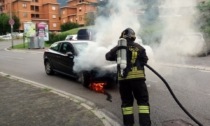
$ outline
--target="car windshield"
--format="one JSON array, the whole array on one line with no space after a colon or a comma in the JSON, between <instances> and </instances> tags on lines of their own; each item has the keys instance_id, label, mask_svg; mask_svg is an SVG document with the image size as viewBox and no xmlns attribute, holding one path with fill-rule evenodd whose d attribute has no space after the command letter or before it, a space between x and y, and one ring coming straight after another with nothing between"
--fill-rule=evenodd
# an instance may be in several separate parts
<instances>
[{"instance_id":1,"label":"car windshield","mask_svg":"<svg viewBox=\"0 0 210 126\"><path fill-rule=\"evenodd\" d=\"M82 52L86 47L87 49L88 44L89 43L72 43L77 52Z\"/></svg>"}]
</instances>

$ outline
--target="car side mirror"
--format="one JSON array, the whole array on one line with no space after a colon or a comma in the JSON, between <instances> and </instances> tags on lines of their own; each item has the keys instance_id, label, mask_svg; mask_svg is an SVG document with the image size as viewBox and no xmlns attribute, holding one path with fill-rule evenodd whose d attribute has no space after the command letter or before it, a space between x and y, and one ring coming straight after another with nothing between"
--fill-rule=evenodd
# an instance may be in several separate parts
<instances>
[{"instance_id":1,"label":"car side mirror","mask_svg":"<svg viewBox=\"0 0 210 126\"><path fill-rule=\"evenodd\" d=\"M71 52L67 52L66 55L70 58L74 58L74 54Z\"/></svg>"}]
</instances>

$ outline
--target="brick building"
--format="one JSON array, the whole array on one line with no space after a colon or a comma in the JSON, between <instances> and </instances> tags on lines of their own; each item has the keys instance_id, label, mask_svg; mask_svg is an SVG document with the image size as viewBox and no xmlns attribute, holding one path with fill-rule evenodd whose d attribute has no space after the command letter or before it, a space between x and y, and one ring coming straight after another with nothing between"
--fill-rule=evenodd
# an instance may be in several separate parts
<instances>
[{"instance_id":1,"label":"brick building","mask_svg":"<svg viewBox=\"0 0 210 126\"><path fill-rule=\"evenodd\" d=\"M61 7L61 24L68 22L72 22L77 23L80 25L85 25L86 20L85 19L88 13L95 13L96 11L96 6L93 6L96 4L97 0L68 0L67 2L67 6Z\"/></svg>"},{"instance_id":2,"label":"brick building","mask_svg":"<svg viewBox=\"0 0 210 126\"><path fill-rule=\"evenodd\" d=\"M23 31L23 26L24 22L33 22L35 23L44 22L48 24L50 32L51 31L59 31L60 29L60 6L57 2L57 0L0 0L0 13L5 13L10 14L11 11L12 15L15 15L20 18L21 26L19 30Z\"/></svg>"}]
</instances>

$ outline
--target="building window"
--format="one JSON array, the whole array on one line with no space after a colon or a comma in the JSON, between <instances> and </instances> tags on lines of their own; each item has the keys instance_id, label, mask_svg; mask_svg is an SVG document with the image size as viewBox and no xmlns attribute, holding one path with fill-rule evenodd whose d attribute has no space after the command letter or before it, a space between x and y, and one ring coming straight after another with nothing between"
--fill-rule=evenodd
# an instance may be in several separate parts
<instances>
[{"instance_id":1,"label":"building window","mask_svg":"<svg viewBox=\"0 0 210 126\"><path fill-rule=\"evenodd\" d=\"M38 12L39 12L39 6L31 6L31 10Z\"/></svg>"},{"instance_id":2,"label":"building window","mask_svg":"<svg viewBox=\"0 0 210 126\"><path fill-rule=\"evenodd\" d=\"M55 23L53 23L53 27L57 27L57 24Z\"/></svg>"},{"instance_id":3,"label":"building window","mask_svg":"<svg viewBox=\"0 0 210 126\"><path fill-rule=\"evenodd\" d=\"M56 10L56 7L54 6L52 6L52 10Z\"/></svg>"},{"instance_id":4,"label":"building window","mask_svg":"<svg viewBox=\"0 0 210 126\"><path fill-rule=\"evenodd\" d=\"M80 13L82 10L81 6L79 9Z\"/></svg>"},{"instance_id":5,"label":"building window","mask_svg":"<svg viewBox=\"0 0 210 126\"><path fill-rule=\"evenodd\" d=\"M31 14L31 18L39 18L40 17L39 14Z\"/></svg>"},{"instance_id":6,"label":"building window","mask_svg":"<svg viewBox=\"0 0 210 126\"><path fill-rule=\"evenodd\" d=\"M56 15L52 15L52 18L56 18Z\"/></svg>"},{"instance_id":7,"label":"building window","mask_svg":"<svg viewBox=\"0 0 210 126\"><path fill-rule=\"evenodd\" d=\"M22 5L23 8L26 8L27 6L26 2L25 4L24 2Z\"/></svg>"},{"instance_id":8,"label":"building window","mask_svg":"<svg viewBox=\"0 0 210 126\"><path fill-rule=\"evenodd\" d=\"M32 2L38 2L38 0L32 0Z\"/></svg>"},{"instance_id":9,"label":"building window","mask_svg":"<svg viewBox=\"0 0 210 126\"><path fill-rule=\"evenodd\" d=\"M79 3L84 2L84 0L79 0Z\"/></svg>"},{"instance_id":10,"label":"building window","mask_svg":"<svg viewBox=\"0 0 210 126\"><path fill-rule=\"evenodd\" d=\"M29 15L27 13L23 13L23 17L25 18Z\"/></svg>"},{"instance_id":11,"label":"building window","mask_svg":"<svg viewBox=\"0 0 210 126\"><path fill-rule=\"evenodd\" d=\"M63 14L65 14L65 11L63 11Z\"/></svg>"}]
</instances>

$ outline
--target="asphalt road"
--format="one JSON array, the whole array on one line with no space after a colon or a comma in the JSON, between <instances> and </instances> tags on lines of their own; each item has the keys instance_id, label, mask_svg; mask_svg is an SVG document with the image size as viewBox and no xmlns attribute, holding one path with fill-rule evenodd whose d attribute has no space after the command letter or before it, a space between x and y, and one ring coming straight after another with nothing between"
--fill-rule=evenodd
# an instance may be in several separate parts
<instances>
[{"instance_id":1,"label":"asphalt road","mask_svg":"<svg viewBox=\"0 0 210 126\"><path fill-rule=\"evenodd\" d=\"M59 75L53 76L49 76L45 74L43 62L43 53L30 50L31 51L5 51L5 48L12 44L8 41L6 42L0 42L0 72L3 72L20 77L40 83L72 94L77 95L90 101L94 103L103 111L109 116L115 120L121 123L121 115L120 104L121 104L119 95L117 87L113 89L108 90L111 94L113 98L111 102L107 101L105 95L101 94L88 90L84 88L80 84L68 77L63 76ZM194 58L187 59L187 65L174 63L160 64L151 64L167 81L170 85L177 97L186 109L198 120L205 126L210 125L210 86L210 56L206 57ZM181 119L194 125L196 125L179 107L174 101L166 88L159 78L158 78L152 73L148 69L146 70L147 78L147 82L150 95L151 114L152 122L153 126L160 126L166 122L172 120L176 120ZM138 122L137 117L135 122ZM14 44L18 42L15 41Z\"/></svg>"}]
</instances>

